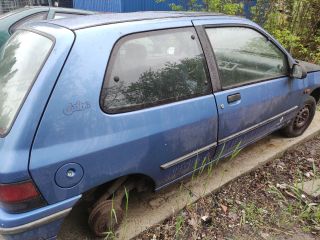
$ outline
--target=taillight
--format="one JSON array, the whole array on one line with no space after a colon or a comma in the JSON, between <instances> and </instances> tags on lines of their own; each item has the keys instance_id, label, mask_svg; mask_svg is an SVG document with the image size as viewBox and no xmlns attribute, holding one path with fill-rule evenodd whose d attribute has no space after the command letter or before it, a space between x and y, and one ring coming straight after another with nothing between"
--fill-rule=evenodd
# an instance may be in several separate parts
<instances>
[{"instance_id":1,"label":"taillight","mask_svg":"<svg viewBox=\"0 0 320 240\"><path fill-rule=\"evenodd\" d=\"M44 201L33 182L31 181L24 182L11 184L0 184L0 203L3 208L7 211L13 213L19 213L31 210L45 205Z\"/></svg>"}]
</instances>

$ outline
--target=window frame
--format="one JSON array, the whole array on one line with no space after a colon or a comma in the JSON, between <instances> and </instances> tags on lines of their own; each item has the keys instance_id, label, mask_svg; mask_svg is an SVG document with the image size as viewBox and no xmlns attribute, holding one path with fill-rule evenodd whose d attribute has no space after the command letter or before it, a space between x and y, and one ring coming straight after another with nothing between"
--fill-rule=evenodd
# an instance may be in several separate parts
<instances>
[{"instance_id":1,"label":"window frame","mask_svg":"<svg viewBox=\"0 0 320 240\"><path fill-rule=\"evenodd\" d=\"M185 26L181 27L167 28L155 29L144 31L133 32L122 36L115 41L111 50L106 68L104 77L100 92L99 100L99 104L102 111L107 114L111 115L128 113L146 110L156 107L183 101L213 94L213 90L214 88L209 68L210 69L202 43L201 37L199 36L198 32L194 26ZM179 32L182 30L193 30L199 45L199 49L202 53L203 57L205 75L210 89L207 94L195 94L191 96L177 100L169 100L167 101L161 100L154 104L142 104L136 105L132 107L125 107L111 111L103 106L106 95L104 93L105 86L107 86L110 80L110 70L114 65L115 61L115 57L123 43L128 40L135 39L139 36L147 37L150 36L157 35L157 32L166 31L175 32Z\"/></svg>"},{"instance_id":2,"label":"window frame","mask_svg":"<svg viewBox=\"0 0 320 240\"><path fill-rule=\"evenodd\" d=\"M41 12L34 13L30 15L28 15L22 18L15 22L9 27L8 31L11 36L16 30L20 29L23 25L23 23L21 26L21 22L22 22L28 19L35 17L35 16L44 14L45 18L44 17L43 21L48 19L48 17L49 11L39 11ZM28 23L27 21L26 23Z\"/></svg>"},{"instance_id":3,"label":"window frame","mask_svg":"<svg viewBox=\"0 0 320 240\"><path fill-rule=\"evenodd\" d=\"M218 71L219 81L220 90L227 90L235 88L249 85L263 82L268 81L276 80L277 79L286 77L290 78L290 62L288 53L284 51L283 47L276 42L268 34L257 27L251 25L243 24L239 24L233 23L231 24L212 24L204 25L202 26L202 30L206 36L206 41L208 41L211 46L212 55L214 56L215 63L215 67ZM236 84L234 84L227 86L223 86L222 83L223 80L221 76L218 64L217 58L214 51L214 47L211 43L209 37L207 33L207 29L211 29L214 28L243 28L250 29L257 32L258 33L264 37L274 45L284 56L286 60L287 66L287 74L269 78L262 78L255 80L247 81Z\"/></svg>"}]
</instances>

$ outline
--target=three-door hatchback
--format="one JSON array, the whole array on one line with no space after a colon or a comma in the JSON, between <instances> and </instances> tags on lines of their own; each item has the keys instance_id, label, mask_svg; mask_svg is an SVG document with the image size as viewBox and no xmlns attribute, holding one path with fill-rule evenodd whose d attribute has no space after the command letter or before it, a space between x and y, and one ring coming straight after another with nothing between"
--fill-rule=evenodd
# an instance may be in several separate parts
<instances>
[{"instance_id":1,"label":"three-door hatchback","mask_svg":"<svg viewBox=\"0 0 320 240\"><path fill-rule=\"evenodd\" d=\"M0 233L7 239L55 239L64 218L81 199L88 202L89 208L88 223L95 235L102 236L110 229L116 229L121 222L123 214L122 201L131 190L142 191L150 187L157 191L187 176L220 158L228 157L236 149L242 148L279 129L287 138L302 135L312 121L320 95L320 66L296 61L275 39L253 22L242 18L207 13L147 12L140 13L96 15L29 24L17 30L2 49L0 65Z\"/></svg>"}]
</instances>

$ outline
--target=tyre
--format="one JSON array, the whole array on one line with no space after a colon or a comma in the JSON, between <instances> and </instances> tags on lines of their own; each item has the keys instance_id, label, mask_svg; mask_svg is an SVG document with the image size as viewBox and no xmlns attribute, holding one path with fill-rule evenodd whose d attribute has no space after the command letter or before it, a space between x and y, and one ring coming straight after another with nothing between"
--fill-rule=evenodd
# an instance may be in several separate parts
<instances>
[{"instance_id":1,"label":"tyre","mask_svg":"<svg viewBox=\"0 0 320 240\"><path fill-rule=\"evenodd\" d=\"M301 136L309 126L311 123L314 117L316 110L316 103L315 99L311 96L308 96L307 100L305 101L303 106L299 109L299 111L295 117L287 126L282 129L281 130L282 135L289 138Z\"/></svg>"}]
</instances>

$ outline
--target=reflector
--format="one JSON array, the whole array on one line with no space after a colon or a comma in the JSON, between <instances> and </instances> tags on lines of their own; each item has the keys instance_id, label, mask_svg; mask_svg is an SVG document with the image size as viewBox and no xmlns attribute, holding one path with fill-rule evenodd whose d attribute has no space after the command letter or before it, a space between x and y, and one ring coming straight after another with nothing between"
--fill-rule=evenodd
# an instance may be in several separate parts
<instances>
[{"instance_id":1,"label":"reflector","mask_svg":"<svg viewBox=\"0 0 320 240\"><path fill-rule=\"evenodd\" d=\"M20 202L36 198L40 195L39 194L36 188L33 183L33 182L29 181L28 182L24 182L15 184L0 184L0 202L7 203L13 203Z\"/></svg>"}]
</instances>

